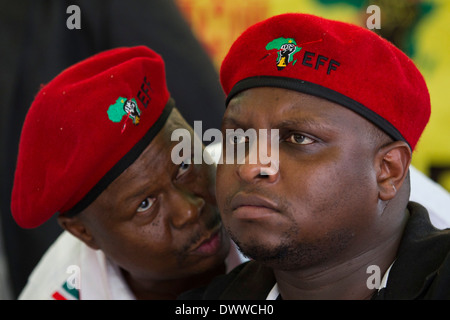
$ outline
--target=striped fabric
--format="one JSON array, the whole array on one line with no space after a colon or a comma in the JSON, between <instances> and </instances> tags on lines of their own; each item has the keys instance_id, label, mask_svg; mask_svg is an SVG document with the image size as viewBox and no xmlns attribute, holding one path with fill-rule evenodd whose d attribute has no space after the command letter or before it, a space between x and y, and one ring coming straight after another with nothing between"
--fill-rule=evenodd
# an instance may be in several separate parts
<instances>
[{"instance_id":1,"label":"striped fabric","mask_svg":"<svg viewBox=\"0 0 450 320\"><path fill-rule=\"evenodd\" d=\"M61 288L56 291L52 294L52 297L56 300L80 300L80 297L79 290L73 287L68 285L67 281L65 281Z\"/></svg>"}]
</instances>

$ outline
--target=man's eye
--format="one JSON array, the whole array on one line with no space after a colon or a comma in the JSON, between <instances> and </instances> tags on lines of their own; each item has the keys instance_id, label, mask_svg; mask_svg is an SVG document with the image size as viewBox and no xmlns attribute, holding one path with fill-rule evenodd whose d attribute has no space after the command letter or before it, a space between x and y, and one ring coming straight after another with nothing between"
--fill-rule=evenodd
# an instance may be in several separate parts
<instances>
[{"instance_id":1,"label":"man's eye","mask_svg":"<svg viewBox=\"0 0 450 320\"><path fill-rule=\"evenodd\" d=\"M140 206L138 207L137 212L143 212L149 210L151 208L155 201L155 199L149 197L147 198L141 202Z\"/></svg>"},{"instance_id":2,"label":"man's eye","mask_svg":"<svg viewBox=\"0 0 450 320\"><path fill-rule=\"evenodd\" d=\"M176 178L178 178L180 177L189 170L190 166L191 166L190 159L183 161L180 165L178 169L177 175Z\"/></svg>"},{"instance_id":3,"label":"man's eye","mask_svg":"<svg viewBox=\"0 0 450 320\"><path fill-rule=\"evenodd\" d=\"M301 134L295 133L288 136L287 141L292 143L297 144L306 145L311 144L315 142L314 140L308 137Z\"/></svg>"}]
</instances>

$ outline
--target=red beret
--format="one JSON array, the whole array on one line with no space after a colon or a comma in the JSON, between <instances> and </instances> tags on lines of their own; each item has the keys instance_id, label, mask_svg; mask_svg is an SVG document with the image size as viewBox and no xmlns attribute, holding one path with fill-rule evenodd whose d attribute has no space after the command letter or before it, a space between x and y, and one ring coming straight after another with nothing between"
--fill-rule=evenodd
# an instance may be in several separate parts
<instances>
[{"instance_id":1,"label":"red beret","mask_svg":"<svg viewBox=\"0 0 450 320\"><path fill-rule=\"evenodd\" d=\"M222 64L220 75L223 88L227 96L227 102L238 93L249 88L267 86L284 88L298 91L327 99L350 109L364 117L382 129L394 139L406 141L413 150L429 119L431 110L428 90L423 77L410 59L396 47L373 32L355 25L326 19L306 14L282 14L268 19L251 26L234 42Z\"/></svg>"},{"instance_id":2,"label":"red beret","mask_svg":"<svg viewBox=\"0 0 450 320\"><path fill-rule=\"evenodd\" d=\"M102 52L72 66L62 72L49 83L41 88L29 110L22 129L11 204L12 214L16 221L21 227L28 228L39 226L57 212L74 214L83 210L116 178L130 165L135 161L164 124L173 106L166 84L164 63L161 57L147 47L140 46L131 48L119 48Z\"/></svg>"}]
</instances>

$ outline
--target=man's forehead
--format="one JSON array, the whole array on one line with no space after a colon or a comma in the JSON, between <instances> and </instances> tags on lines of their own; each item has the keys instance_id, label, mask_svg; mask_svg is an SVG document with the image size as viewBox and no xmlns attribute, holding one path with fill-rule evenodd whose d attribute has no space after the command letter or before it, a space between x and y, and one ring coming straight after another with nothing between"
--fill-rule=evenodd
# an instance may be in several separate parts
<instances>
[{"instance_id":1,"label":"man's forehead","mask_svg":"<svg viewBox=\"0 0 450 320\"><path fill-rule=\"evenodd\" d=\"M166 123L164 127L166 133L167 132L173 132L174 130L179 128L192 129L191 127L184 118L178 110L178 109L174 108Z\"/></svg>"},{"instance_id":2,"label":"man's forehead","mask_svg":"<svg viewBox=\"0 0 450 320\"><path fill-rule=\"evenodd\" d=\"M182 128L183 129L187 129L190 133L192 129L177 110L174 109L168 119L165 125L146 148L139 157L136 161L142 160L145 161L146 165L150 165L167 166L171 164L170 157L172 149L179 141L172 141L172 134L174 130Z\"/></svg>"},{"instance_id":3,"label":"man's forehead","mask_svg":"<svg viewBox=\"0 0 450 320\"><path fill-rule=\"evenodd\" d=\"M289 121L293 122L302 118L306 121L311 118L324 120L335 117L339 114L348 115L348 110L336 103L311 95L281 88L262 87L260 88L254 88L243 91L231 100L227 108L224 118L224 123L251 120L258 116L273 121Z\"/></svg>"},{"instance_id":4,"label":"man's forehead","mask_svg":"<svg viewBox=\"0 0 450 320\"><path fill-rule=\"evenodd\" d=\"M166 172L174 164L171 160L171 153L172 149L179 141L172 141L171 137L174 130L178 128L185 128L189 130L190 128L179 112L174 108L169 117L164 125L152 141L147 146L139 156L116 180L122 183L138 178L142 174L143 170L148 170L150 167L155 176L158 171Z\"/></svg>"},{"instance_id":5,"label":"man's forehead","mask_svg":"<svg viewBox=\"0 0 450 320\"><path fill-rule=\"evenodd\" d=\"M143 186L153 185L161 182L160 177L161 174L166 174L174 164L171 160L171 151L175 143L171 141L171 129L174 124L170 120L171 116L161 130L133 163L112 182L107 191L115 196L119 196L117 192L128 194L136 193L143 189Z\"/></svg>"}]
</instances>

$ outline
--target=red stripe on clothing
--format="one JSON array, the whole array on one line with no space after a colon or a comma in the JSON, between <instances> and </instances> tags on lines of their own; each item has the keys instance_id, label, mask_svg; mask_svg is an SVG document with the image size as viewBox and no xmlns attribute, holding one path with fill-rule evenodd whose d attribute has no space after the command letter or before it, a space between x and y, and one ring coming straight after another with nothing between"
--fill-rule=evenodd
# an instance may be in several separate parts
<instances>
[{"instance_id":1,"label":"red stripe on clothing","mask_svg":"<svg viewBox=\"0 0 450 320\"><path fill-rule=\"evenodd\" d=\"M52 297L56 300L68 300L58 292L57 291L53 293Z\"/></svg>"}]
</instances>

